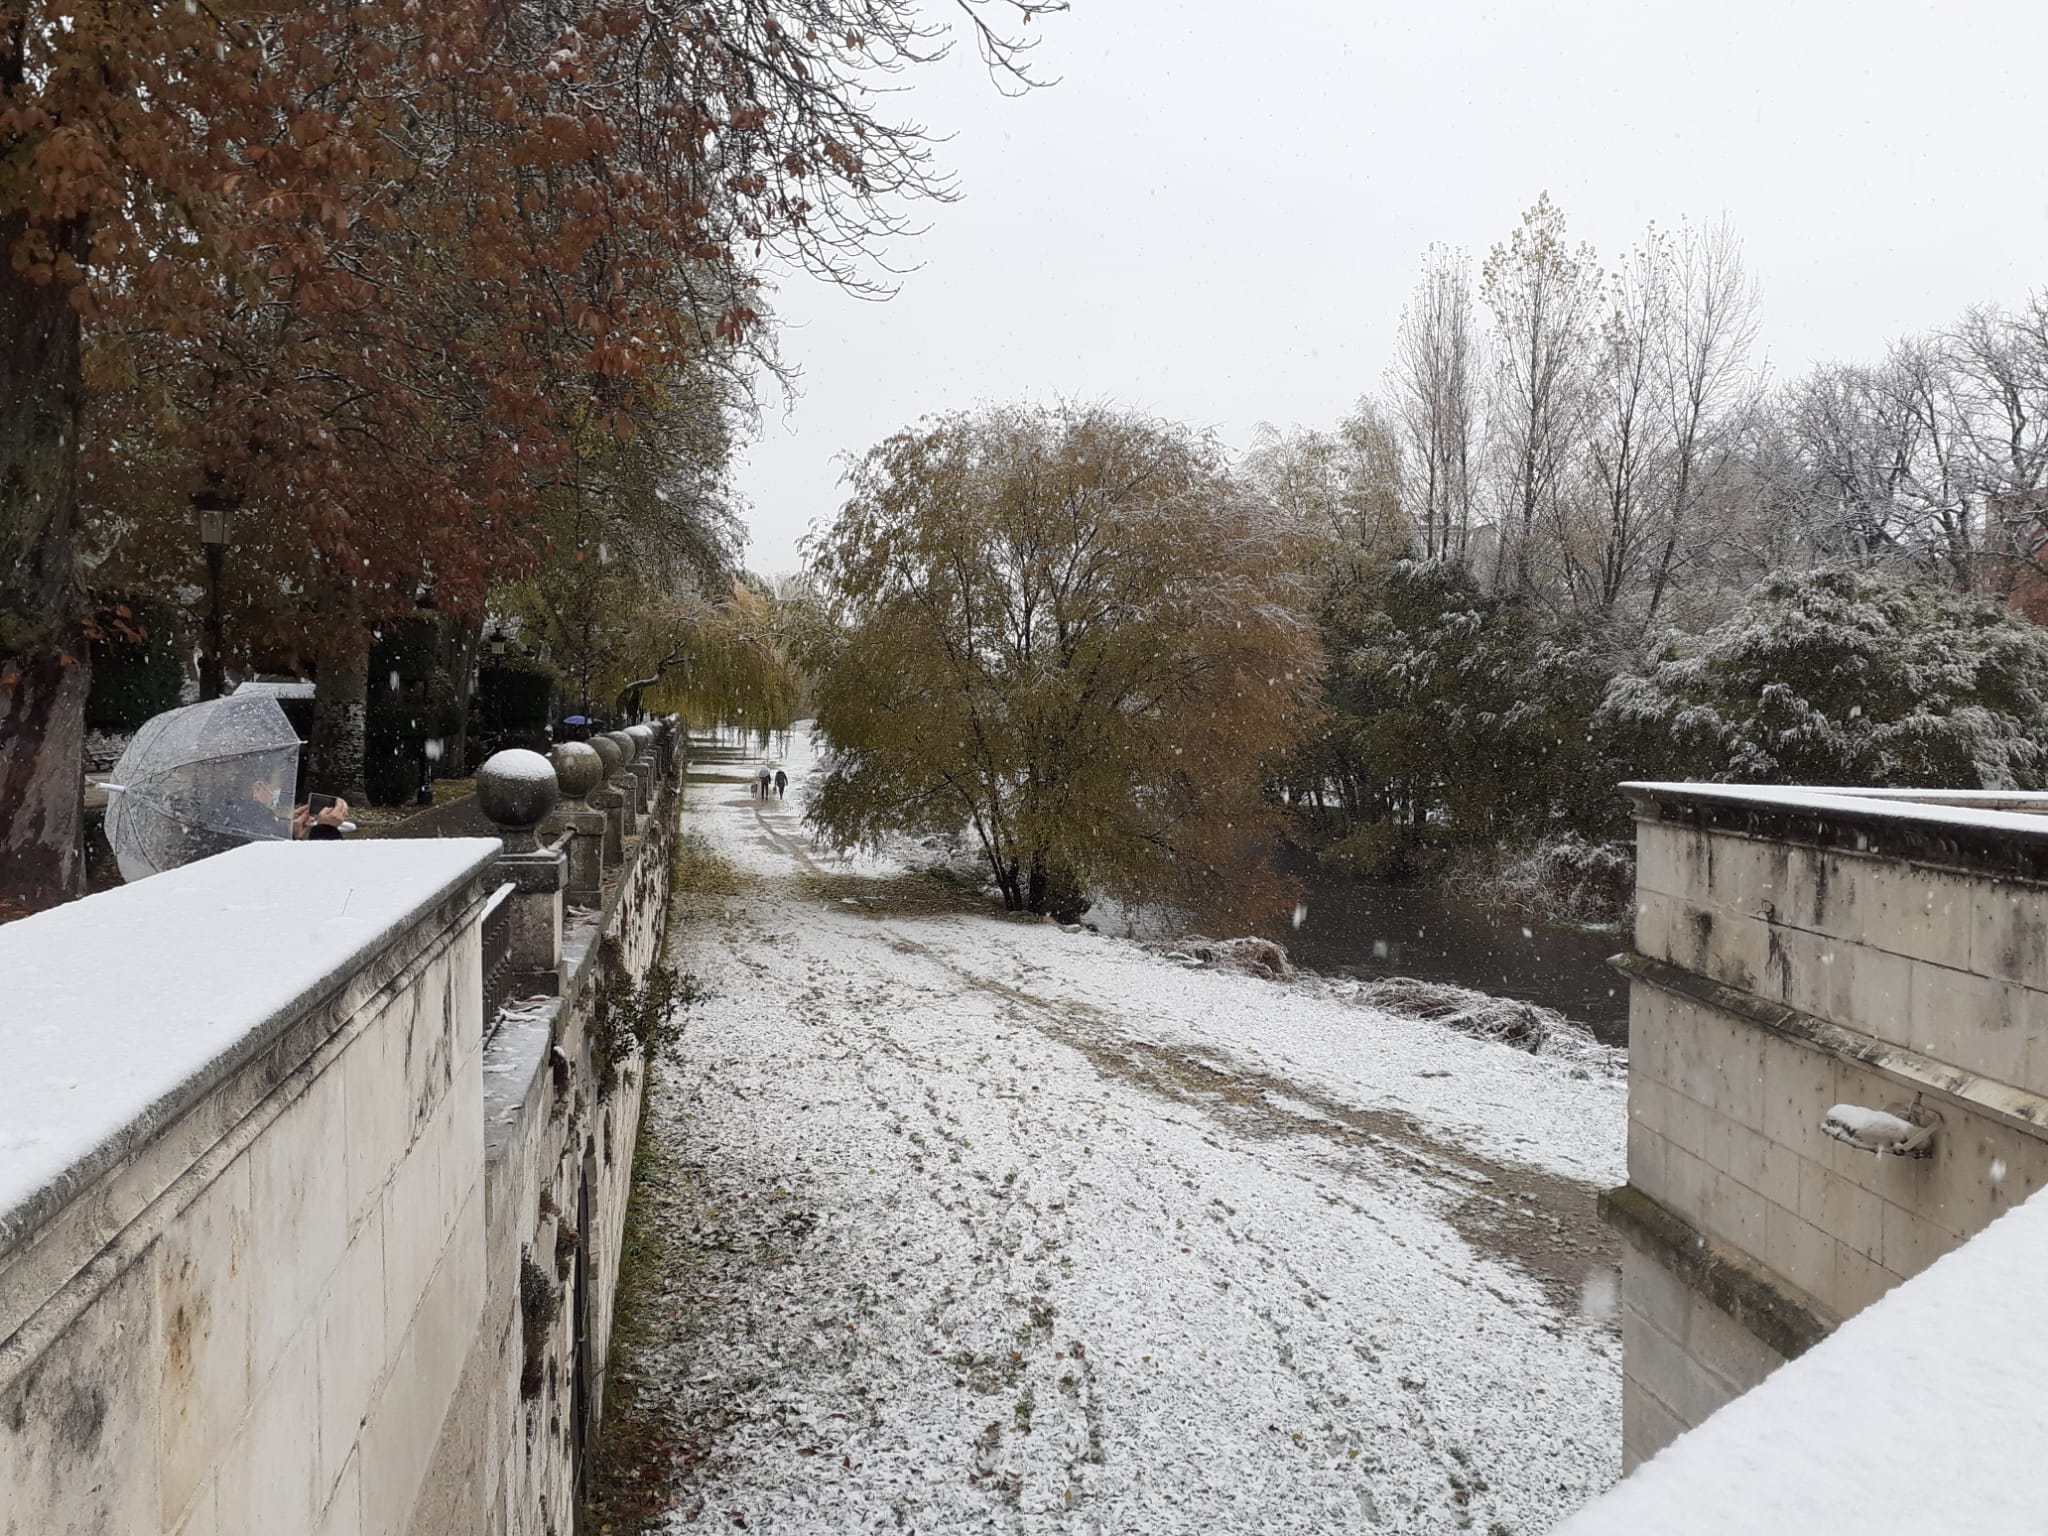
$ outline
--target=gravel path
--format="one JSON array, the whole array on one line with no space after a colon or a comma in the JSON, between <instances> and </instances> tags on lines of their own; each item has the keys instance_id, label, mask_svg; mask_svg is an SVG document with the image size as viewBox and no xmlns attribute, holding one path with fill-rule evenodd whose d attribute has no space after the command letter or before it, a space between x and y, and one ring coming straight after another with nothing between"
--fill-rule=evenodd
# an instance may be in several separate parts
<instances>
[{"instance_id":1,"label":"gravel path","mask_svg":"<svg viewBox=\"0 0 2048 1536\"><path fill-rule=\"evenodd\" d=\"M746 760L698 755L685 824L727 871L687 901L672 957L702 993L655 1076L647 1125L674 1177L657 1213L676 1256L655 1297L667 1331L632 1367L642 1397L663 1403L675 1430L681 1496L669 1526L781 1532L1274 1533L1546 1529L1618 1475L1619 1371L1611 1249L1590 1210L1596 1181L1619 1164L1620 1098L1615 1082L1260 979L1189 971L1123 942L944 908L917 879L823 858L800 833L796 806L750 800Z\"/></svg>"}]
</instances>

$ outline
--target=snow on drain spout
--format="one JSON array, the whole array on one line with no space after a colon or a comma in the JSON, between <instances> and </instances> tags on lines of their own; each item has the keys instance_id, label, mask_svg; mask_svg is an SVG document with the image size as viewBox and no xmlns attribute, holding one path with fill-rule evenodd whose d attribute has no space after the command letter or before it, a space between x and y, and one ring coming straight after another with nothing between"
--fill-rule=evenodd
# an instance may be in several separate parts
<instances>
[{"instance_id":1,"label":"snow on drain spout","mask_svg":"<svg viewBox=\"0 0 2048 1536\"><path fill-rule=\"evenodd\" d=\"M1853 1147L1881 1156L1887 1154L1925 1158L1933 1155L1933 1139L1941 1116L1916 1102L1910 1106L1899 1105L1882 1110L1841 1103L1829 1108L1822 1125L1824 1133Z\"/></svg>"}]
</instances>

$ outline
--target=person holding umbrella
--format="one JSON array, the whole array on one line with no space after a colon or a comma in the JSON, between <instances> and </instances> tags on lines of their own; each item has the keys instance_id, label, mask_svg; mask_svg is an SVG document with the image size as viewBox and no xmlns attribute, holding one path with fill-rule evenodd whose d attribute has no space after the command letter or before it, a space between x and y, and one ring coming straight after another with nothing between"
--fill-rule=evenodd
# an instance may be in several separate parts
<instances>
[{"instance_id":1,"label":"person holding umbrella","mask_svg":"<svg viewBox=\"0 0 2048 1536\"><path fill-rule=\"evenodd\" d=\"M144 722L116 767L108 791L107 833L125 880L132 881L252 842L291 839L296 819L280 813L296 777L300 741L274 696L237 694L166 712ZM313 824L324 819L337 837L342 816L308 814L306 836L311 837Z\"/></svg>"}]
</instances>

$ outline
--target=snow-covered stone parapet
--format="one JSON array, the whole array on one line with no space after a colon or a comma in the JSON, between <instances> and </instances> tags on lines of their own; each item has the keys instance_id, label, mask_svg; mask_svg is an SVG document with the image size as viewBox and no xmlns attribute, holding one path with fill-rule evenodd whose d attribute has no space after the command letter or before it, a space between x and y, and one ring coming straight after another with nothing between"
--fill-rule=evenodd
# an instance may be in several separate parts
<instances>
[{"instance_id":1,"label":"snow-covered stone parapet","mask_svg":"<svg viewBox=\"0 0 2048 1536\"><path fill-rule=\"evenodd\" d=\"M1559 1536L1726 1536L1739 1532L1970 1532L1974 1536L2031 1536L2041 1530L2048 1503L2048 1462L2038 1452L2048 1435L2048 1328L2048 1193L2033 1198L1842 1326L1836 1333L1677 1441L1559 1529Z\"/></svg>"},{"instance_id":2,"label":"snow-covered stone parapet","mask_svg":"<svg viewBox=\"0 0 2048 1536\"><path fill-rule=\"evenodd\" d=\"M421 1536L453 1530L529 1536L561 1531L574 1503L577 1457L602 1407L604 1366L644 1069L620 1010L659 956L674 847L674 785L664 778L643 834L563 934L556 853L504 854L496 837L257 844L0 929L0 1530L162 1536L261 1531L308 1536ZM541 890L546 952L562 961L543 998L526 995L485 1038L481 919L500 883ZM531 825L554 796L553 770L538 756L514 763L520 823Z\"/></svg>"},{"instance_id":3,"label":"snow-covered stone parapet","mask_svg":"<svg viewBox=\"0 0 2048 1536\"><path fill-rule=\"evenodd\" d=\"M1638 854L1634 951L1619 962L1631 978L1629 1189L1606 1203L1624 1232L1624 1465L1632 1467L1766 1377L1779 1364L1973 1237L2048 1182L2048 814L2042 795L1977 791L1882 791L1705 784L1633 784Z\"/></svg>"},{"instance_id":4,"label":"snow-covered stone parapet","mask_svg":"<svg viewBox=\"0 0 2048 1536\"><path fill-rule=\"evenodd\" d=\"M19 1247L25 1233L197 1103L327 996L362 978L371 962L444 900L474 884L498 854L494 839L453 839L431 843L255 844L0 928L0 1221L0 1258Z\"/></svg>"},{"instance_id":5,"label":"snow-covered stone parapet","mask_svg":"<svg viewBox=\"0 0 2048 1536\"><path fill-rule=\"evenodd\" d=\"M2038 813L2041 797L1989 792L1870 792L1726 785L1634 784L1625 787L1636 803L1638 852L1636 948L1640 954L1984 1080L2048 1097L2048 1049L2037 1048L2030 1020L2048 1019L2048 817Z\"/></svg>"},{"instance_id":6,"label":"snow-covered stone parapet","mask_svg":"<svg viewBox=\"0 0 2048 1536\"><path fill-rule=\"evenodd\" d=\"M497 842L453 841L253 845L0 929L0 1436L0 1510L22 1531L404 1530L484 1292L479 918Z\"/></svg>"}]
</instances>

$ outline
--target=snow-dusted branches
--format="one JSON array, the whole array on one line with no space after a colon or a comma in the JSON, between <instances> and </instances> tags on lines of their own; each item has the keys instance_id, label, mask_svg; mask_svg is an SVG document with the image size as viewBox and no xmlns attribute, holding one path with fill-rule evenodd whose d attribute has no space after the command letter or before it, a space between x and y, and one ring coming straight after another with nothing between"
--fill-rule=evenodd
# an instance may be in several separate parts
<instances>
[{"instance_id":1,"label":"snow-dusted branches","mask_svg":"<svg viewBox=\"0 0 2048 1536\"><path fill-rule=\"evenodd\" d=\"M1642 672L1617 678L1595 723L1614 735L1637 772L1789 784L1941 785L1962 788L2039 788L2048 783L2048 634L1999 605L1871 569L1839 567L1766 581L1735 614L1700 637L1670 640Z\"/></svg>"}]
</instances>

